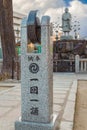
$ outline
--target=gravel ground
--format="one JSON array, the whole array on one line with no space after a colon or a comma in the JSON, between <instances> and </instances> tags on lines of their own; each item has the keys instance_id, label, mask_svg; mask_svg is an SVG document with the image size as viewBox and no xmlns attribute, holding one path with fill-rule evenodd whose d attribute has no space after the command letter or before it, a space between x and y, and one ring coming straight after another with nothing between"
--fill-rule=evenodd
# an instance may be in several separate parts
<instances>
[{"instance_id":1,"label":"gravel ground","mask_svg":"<svg viewBox=\"0 0 87 130\"><path fill-rule=\"evenodd\" d=\"M87 81L80 81L79 80L78 85L77 100L76 105L75 120L74 125L74 129L72 130L87 130Z\"/></svg>"}]
</instances>

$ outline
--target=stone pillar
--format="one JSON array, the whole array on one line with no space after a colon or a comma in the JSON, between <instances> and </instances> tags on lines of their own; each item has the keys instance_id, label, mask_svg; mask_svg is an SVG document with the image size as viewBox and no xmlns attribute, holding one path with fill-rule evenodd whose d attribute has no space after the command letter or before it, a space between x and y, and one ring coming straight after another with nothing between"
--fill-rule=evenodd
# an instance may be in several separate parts
<instances>
[{"instance_id":1,"label":"stone pillar","mask_svg":"<svg viewBox=\"0 0 87 130\"><path fill-rule=\"evenodd\" d=\"M53 76L52 53L49 51L51 50L50 45L50 19L48 16L44 16L42 17L41 26L41 53L27 53L27 24L26 24L27 22L25 18L22 22L22 35L21 56L21 121L16 121L15 126L15 130L57 130L57 126L58 124L57 119L57 115L53 114Z\"/></svg>"},{"instance_id":2,"label":"stone pillar","mask_svg":"<svg viewBox=\"0 0 87 130\"><path fill-rule=\"evenodd\" d=\"M79 65L79 55L76 55L75 58L75 72L78 73L79 73L79 68L80 70Z\"/></svg>"}]
</instances>

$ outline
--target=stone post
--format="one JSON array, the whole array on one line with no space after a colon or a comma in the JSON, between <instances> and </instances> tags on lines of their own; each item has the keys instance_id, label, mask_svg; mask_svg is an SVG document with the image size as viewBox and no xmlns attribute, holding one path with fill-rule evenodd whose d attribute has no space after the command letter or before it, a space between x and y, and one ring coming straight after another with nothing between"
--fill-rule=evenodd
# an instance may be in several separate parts
<instances>
[{"instance_id":1,"label":"stone post","mask_svg":"<svg viewBox=\"0 0 87 130\"><path fill-rule=\"evenodd\" d=\"M75 72L78 73L79 73L79 55L76 55L75 58Z\"/></svg>"},{"instance_id":2,"label":"stone post","mask_svg":"<svg viewBox=\"0 0 87 130\"><path fill-rule=\"evenodd\" d=\"M57 118L58 116L54 114L53 113L53 73L52 53L49 51L51 50L50 45L50 19L48 16L44 16L42 17L41 26L41 53L27 53L27 22L26 17L22 22L22 35L21 56L21 121L16 121L15 126L15 130L57 130L57 123L58 125Z\"/></svg>"}]
</instances>

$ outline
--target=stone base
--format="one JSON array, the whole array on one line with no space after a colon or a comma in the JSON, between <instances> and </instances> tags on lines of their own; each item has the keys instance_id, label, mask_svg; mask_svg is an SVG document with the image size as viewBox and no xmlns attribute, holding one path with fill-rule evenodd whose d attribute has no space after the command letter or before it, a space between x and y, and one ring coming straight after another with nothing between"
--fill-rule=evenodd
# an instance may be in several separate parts
<instances>
[{"instance_id":1,"label":"stone base","mask_svg":"<svg viewBox=\"0 0 87 130\"><path fill-rule=\"evenodd\" d=\"M61 36L60 40L72 40L74 38L70 35L66 36L64 35L62 36Z\"/></svg>"},{"instance_id":2,"label":"stone base","mask_svg":"<svg viewBox=\"0 0 87 130\"><path fill-rule=\"evenodd\" d=\"M53 115L53 119L52 122L48 123L38 123L30 122L16 121L15 124L15 130L58 130L58 124L59 126L58 119L58 115Z\"/></svg>"}]
</instances>

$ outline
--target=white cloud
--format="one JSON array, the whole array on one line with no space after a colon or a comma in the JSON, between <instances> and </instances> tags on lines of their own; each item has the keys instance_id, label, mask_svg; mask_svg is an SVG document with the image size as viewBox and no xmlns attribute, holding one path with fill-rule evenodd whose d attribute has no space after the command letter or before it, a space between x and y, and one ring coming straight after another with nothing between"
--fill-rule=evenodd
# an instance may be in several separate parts
<instances>
[{"instance_id":1,"label":"white cloud","mask_svg":"<svg viewBox=\"0 0 87 130\"><path fill-rule=\"evenodd\" d=\"M80 18L85 17L87 17L87 4L84 4L79 1L75 0L76 1L72 1L70 4L70 13L71 11L72 15L75 15Z\"/></svg>"},{"instance_id":2,"label":"white cloud","mask_svg":"<svg viewBox=\"0 0 87 130\"><path fill-rule=\"evenodd\" d=\"M87 36L87 4L84 4L78 0L75 0L70 3L70 8L69 9L72 15L72 18L74 22L76 18L77 22L78 20L80 24L80 36L82 37Z\"/></svg>"},{"instance_id":3,"label":"white cloud","mask_svg":"<svg viewBox=\"0 0 87 130\"><path fill-rule=\"evenodd\" d=\"M62 19L61 18L63 12L63 8L57 8L59 9L52 8L48 8L50 9L46 10L45 15L49 15L51 17L51 21L54 21L52 22L57 21L60 22L60 20L58 21L58 18Z\"/></svg>"},{"instance_id":4,"label":"white cloud","mask_svg":"<svg viewBox=\"0 0 87 130\"><path fill-rule=\"evenodd\" d=\"M44 1L40 0L32 0L34 1L30 0L16 0L18 1L13 0L13 6L14 10L18 11L24 13L22 12L27 13L31 10L36 10L37 9L44 13L50 8L54 8L52 9L56 8L56 9L65 5L64 2L64 0L59 0L61 1L57 0L42 0Z\"/></svg>"}]
</instances>

